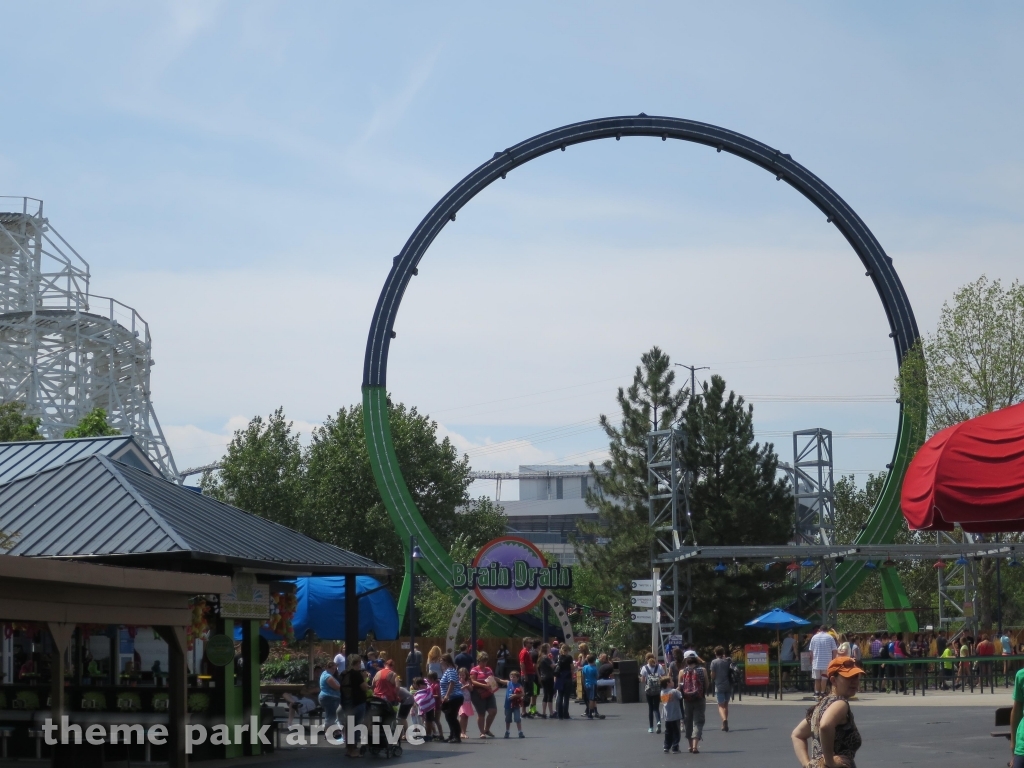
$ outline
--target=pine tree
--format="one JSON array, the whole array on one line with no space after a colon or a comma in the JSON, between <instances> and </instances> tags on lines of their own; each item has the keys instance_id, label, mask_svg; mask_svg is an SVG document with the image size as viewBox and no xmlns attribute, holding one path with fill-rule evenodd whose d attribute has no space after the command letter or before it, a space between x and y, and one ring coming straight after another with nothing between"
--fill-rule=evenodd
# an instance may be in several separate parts
<instances>
[{"instance_id":1,"label":"pine tree","mask_svg":"<svg viewBox=\"0 0 1024 768\"><path fill-rule=\"evenodd\" d=\"M690 400L683 420L688 439L686 462L691 475L690 500L694 539L702 546L755 545L786 544L793 531L793 500L786 479L777 477L778 457L771 443L759 444L754 439L753 408L731 390L726 397L726 382L715 374L700 396ZM734 640L736 630L783 595L784 571L766 569L760 564L730 563L724 573L715 571L714 564L702 563L692 565L692 623L697 641L709 644Z\"/></svg>"},{"instance_id":2,"label":"pine tree","mask_svg":"<svg viewBox=\"0 0 1024 768\"><path fill-rule=\"evenodd\" d=\"M646 434L655 429L667 429L678 420L689 393L687 388L673 389L675 375L668 355L656 346L641 356L641 364L637 366L631 386L627 389L618 388L617 399L622 414L620 426L614 426L606 415L601 415L600 424L609 438L609 457L598 470L592 462L596 489L588 492L587 505L598 512L599 522L581 524L577 548L585 567L592 568L599 584L610 592L636 578L649 578L651 535L649 523L646 448Z\"/></svg>"}]
</instances>

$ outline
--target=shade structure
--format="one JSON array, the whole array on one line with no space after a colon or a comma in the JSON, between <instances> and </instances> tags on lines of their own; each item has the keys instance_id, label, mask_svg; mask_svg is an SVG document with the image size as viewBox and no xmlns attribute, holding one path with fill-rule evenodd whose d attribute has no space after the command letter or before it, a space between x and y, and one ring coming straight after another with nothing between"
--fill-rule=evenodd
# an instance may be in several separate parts
<instances>
[{"instance_id":1,"label":"shade structure","mask_svg":"<svg viewBox=\"0 0 1024 768\"><path fill-rule=\"evenodd\" d=\"M292 621L295 637L302 638L310 628L320 640L344 640L346 636L345 629L345 593L348 576L325 576L321 577L302 577L292 580L296 585L297 606ZM399 635L399 620L394 598L386 587L373 577L357 576L355 580L359 602L359 638L363 640L371 630L377 640L395 640ZM269 640L279 640L284 639L263 627L260 635ZM241 637L239 628L236 639Z\"/></svg>"},{"instance_id":2,"label":"shade structure","mask_svg":"<svg viewBox=\"0 0 1024 768\"><path fill-rule=\"evenodd\" d=\"M954 425L934 435L916 454L905 477L901 494L901 508L910 528L914 530L952 530L956 522L966 531L976 533L1024 531L1024 402Z\"/></svg>"},{"instance_id":3,"label":"shade structure","mask_svg":"<svg viewBox=\"0 0 1024 768\"><path fill-rule=\"evenodd\" d=\"M764 629L778 631L805 626L809 626L811 622L791 614L779 608L776 608L746 623L745 627Z\"/></svg>"}]
</instances>

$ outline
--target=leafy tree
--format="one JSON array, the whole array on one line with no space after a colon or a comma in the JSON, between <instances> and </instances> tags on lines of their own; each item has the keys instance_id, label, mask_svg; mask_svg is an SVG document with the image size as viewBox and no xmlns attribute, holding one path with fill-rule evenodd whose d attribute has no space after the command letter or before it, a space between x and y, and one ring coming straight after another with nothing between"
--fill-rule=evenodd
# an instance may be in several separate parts
<instances>
[{"instance_id":1,"label":"leafy tree","mask_svg":"<svg viewBox=\"0 0 1024 768\"><path fill-rule=\"evenodd\" d=\"M0 404L0 442L10 442L34 440L40 440L44 438L38 431L41 419L30 417L25 415L26 404L22 402L13 401Z\"/></svg>"},{"instance_id":2,"label":"leafy tree","mask_svg":"<svg viewBox=\"0 0 1024 768\"><path fill-rule=\"evenodd\" d=\"M315 430L308 453L307 472L307 504L309 523L319 538L359 553L396 570L396 577L404 573L403 543L394 529L376 485L364 439L362 405L340 411ZM429 528L444 546L450 546L459 534L466 534L470 540L479 543L504 532L504 517L488 502L469 500L468 489L471 482L468 458L460 457L449 439L437 440L437 424L413 408L389 403L391 433L397 457L411 495Z\"/></svg>"},{"instance_id":3,"label":"leafy tree","mask_svg":"<svg viewBox=\"0 0 1024 768\"><path fill-rule=\"evenodd\" d=\"M292 422L286 421L281 407L264 419L258 416L252 419L245 429L236 431L220 463L220 469L217 475L210 471L204 472L200 485L205 493L257 515L297 530L305 529L303 517L305 506L305 461L298 434L292 434Z\"/></svg>"},{"instance_id":4,"label":"leafy tree","mask_svg":"<svg viewBox=\"0 0 1024 768\"><path fill-rule=\"evenodd\" d=\"M722 377L715 375L701 397L690 400L684 418L688 439L686 462L691 474L690 501L694 538L702 546L785 544L791 538L793 527L793 501L787 481L777 476L778 458L771 443L761 445L754 441L753 408L731 390L726 396L726 384ZM692 566L693 624L696 636L706 643L726 642L735 637L736 629L781 596L784 589L781 574L775 582L771 572L766 573L762 566L737 563L724 574L716 573L710 565L700 564Z\"/></svg>"},{"instance_id":5,"label":"leafy tree","mask_svg":"<svg viewBox=\"0 0 1024 768\"><path fill-rule=\"evenodd\" d=\"M925 337L915 354L910 355L902 367L897 386L902 397L927 400L930 429L933 433L953 424L1021 402L1024 398L1024 286L1017 280L1006 290L999 280L991 281L983 277L962 287L954 295L952 304L944 301L936 332Z\"/></svg>"},{"instance_id":6,"label":"leafy tree","mask_svg":"<svg viewBox=\"0 0 1024 768\"><path fill-rule=\"evenodd\" d=\"M930 429L932 433L952 425L1024 401L1024 285L1015 280L1006 290L999 280L989 281L985 275L961 288L954 295L952 304L944 301L936 332L927 336L904 362L897 380L897 389L906 404L927 403ZM979 622L984 629L992 626L995 604L995 560L986 559L977 564Z\"/></svg>"},{"instance_id":7,"label":"leafy tree","mask_svg":"<svg viewBox=\"0 0 1024 768\"><path fill-rule=\"evenodd\" d=\"M120 430L109 425L107 421L107 412L102 408L94 408L81 418L77 426L65 431L64 438L79 438L121 435Z\"/></svg>"}]
</instances>

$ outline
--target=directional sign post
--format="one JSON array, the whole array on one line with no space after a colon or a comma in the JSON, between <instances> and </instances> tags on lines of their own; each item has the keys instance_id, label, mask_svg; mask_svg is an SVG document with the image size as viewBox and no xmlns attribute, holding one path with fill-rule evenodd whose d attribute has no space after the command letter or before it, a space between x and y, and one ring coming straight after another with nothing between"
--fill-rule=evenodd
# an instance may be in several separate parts
<instances>
[{"instance_id":1,"label":"directional sign post","mask_svg":"<svg viewBox=\"0 0 1024 768\"><path fill-rule=\"evenodd\" d=\"M654 595L635 595L630 598L631 607L636 608L655 608L655 599Z\"/></svg>"},{"instance_id":2,"label":"directional sign post","mask_svg":"<svg viewBox=\"0 0 1024 768\"><path fill-rule=\"evenodd\" d=\"M636 623L655 624L655 613L651 610L637 610L630 613L632 623Z\"/></svg>"}]
</instances>

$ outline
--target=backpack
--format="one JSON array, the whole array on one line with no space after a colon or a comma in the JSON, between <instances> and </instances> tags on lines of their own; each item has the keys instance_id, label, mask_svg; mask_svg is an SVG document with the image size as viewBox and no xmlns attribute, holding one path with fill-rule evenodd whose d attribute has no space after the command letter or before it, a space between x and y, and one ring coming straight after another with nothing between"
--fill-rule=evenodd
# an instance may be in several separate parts
<instances>
[{"instance_id":1,"label":"backpack","mask_svg":"<svg viewBox=\"0 0 1024 768\"><path fill-rule=\"evenodd\" d=\"M657 666L652 671L652 667L647 666L644 668L647 674L644 694L654 696L660 695L661 687L660 679L657 673Z\"/></svg>"},{"instance_id":2,"label":"backpack","mask_svg":"<svg viewBox=\"0 0 1024 768\"><path fill-rule=\"evenodd\" d=\"M701 674L702 670L697 667L689 667L682 673L682 681L681 685L683 698L686 701L696 701L704 697L704 685L703 678Z\"/></svg>"}]
</instances>

